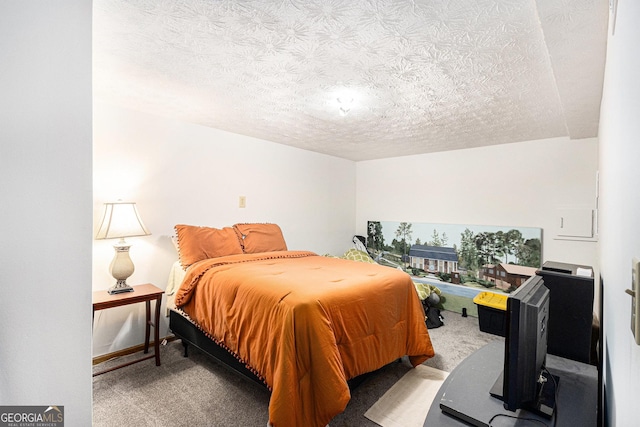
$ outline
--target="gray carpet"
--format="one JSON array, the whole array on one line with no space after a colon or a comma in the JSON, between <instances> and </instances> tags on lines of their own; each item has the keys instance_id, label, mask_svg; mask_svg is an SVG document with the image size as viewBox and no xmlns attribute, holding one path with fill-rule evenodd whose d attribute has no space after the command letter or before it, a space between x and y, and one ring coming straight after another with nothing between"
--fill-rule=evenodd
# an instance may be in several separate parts
<instances>
[{"instance_id":1,"label":"gray carpet","mask_svg":"<svg viewBox=\"0 0 640 427\"><path fill-rule=\"evenodd\" d=\"M266 389L242 377L219 364L194 348L190 348L189 358L183 358L181 341L173 341L161 347L161 366L156 367L152 359L95 377L93 381L93 425L98 427L125 426L164 426L215 427L249 426L263 427L267 426L269 393ZM444 311L445 326L429 331L437 355L424 363L429 366L449 372L467 356L490 341L503 338L479 331L477 317L462 317L459 313ZM355 426L374 427L378 426L364 417L364 413L396 382L411 368L406 362L395 362L383 368L352 392L352 398L345 411L332 420L330 427L351 427ZM112 364L116 365L130 358L138 358L140 353L100 364L94 368L100 371Z\"/></svg>"}]
</instances>

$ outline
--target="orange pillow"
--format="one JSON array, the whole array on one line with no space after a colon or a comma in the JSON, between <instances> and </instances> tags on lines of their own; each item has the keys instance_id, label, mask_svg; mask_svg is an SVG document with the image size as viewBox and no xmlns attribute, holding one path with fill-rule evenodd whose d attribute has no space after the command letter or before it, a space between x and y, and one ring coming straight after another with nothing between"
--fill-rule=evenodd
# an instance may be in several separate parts
<instances>
[{"instance_id":1,"label":"orange pillow","mask_svg":"<svg viewBox=\"0 0 640 427\"><path fill-rule=\"evenodd\" d=\"M184 268L186 268L199 260L243 253L241 243L234 229L230 227L225 227L220 229L179 224L175 226L177 237L180 262Z\"/></svg>"},{"instance_id":2,"label":"orange pillow","mask_svg":"<svg viewBox=\"0 0 640 427\"><path fill-rule=\"evenodd\" d=\"M253 253L277 251L286 251L287 247L281 230L279 226L275 224L259 223L252 223L248 224L235 224L233 227L236 231L242 243L244 253Z\"/></svg>"}]
</instances>

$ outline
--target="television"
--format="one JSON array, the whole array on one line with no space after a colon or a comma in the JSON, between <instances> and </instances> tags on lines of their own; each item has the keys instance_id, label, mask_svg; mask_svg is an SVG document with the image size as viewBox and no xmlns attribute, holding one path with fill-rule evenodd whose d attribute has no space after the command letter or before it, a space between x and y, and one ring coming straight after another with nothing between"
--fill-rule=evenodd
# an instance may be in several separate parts
<instances>
[{"instance_id":1,"label":"television","mask_svg":"<svg viewBox=\"0 0 640 427\"><path fill-rule=\"evenodd\" d=\"M506 329L503 371L491 391L491 395L504 401L505 410L514 411L523 408L551 419L555 408L555 394L558 378L550 375L546 368L547 340L550 297L550 292L545 286L542 276L533 276L507 297L506 318Z\"/></svg>"}]
</instances>

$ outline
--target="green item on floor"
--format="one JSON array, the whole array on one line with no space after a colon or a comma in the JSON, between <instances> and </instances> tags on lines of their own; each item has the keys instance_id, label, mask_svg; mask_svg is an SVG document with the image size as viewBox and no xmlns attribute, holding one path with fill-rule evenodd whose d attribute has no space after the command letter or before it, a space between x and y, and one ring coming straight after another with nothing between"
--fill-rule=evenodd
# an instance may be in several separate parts
<instances>
[{"instance_id":1,"label":"green item on floor","mask_svg":"<svg viewBox=\"0 0 640 427\"><path fill-rule=\"evenodd\" d=\"M433 293L438 294L436 295L441 296L441 290L436 286L424 283L417 282L413 282L419 297L422 300L426 300Z\"/></svg>"}]
</instances>

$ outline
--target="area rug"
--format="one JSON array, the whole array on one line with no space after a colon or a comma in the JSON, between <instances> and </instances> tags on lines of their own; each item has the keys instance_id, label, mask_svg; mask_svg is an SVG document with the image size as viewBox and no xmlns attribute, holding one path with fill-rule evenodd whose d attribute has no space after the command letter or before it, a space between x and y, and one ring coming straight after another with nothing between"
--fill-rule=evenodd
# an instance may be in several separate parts
<instances>
[{"instance_id":1,"label":"area rug","mask_svg":"<svg viewBox=\"0 0 640 427\"><path fill-rule=\"evenodd\" d=\"M435 396L448 373L440 370L423 365L420 365L408 372L383 395L374 405L365 412L365 417L383 427L423 427L427 414Z\"/></svg>"}]
</instances>

